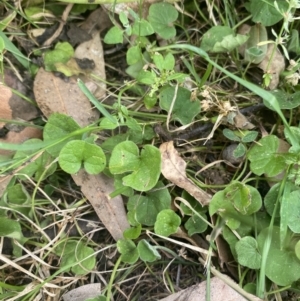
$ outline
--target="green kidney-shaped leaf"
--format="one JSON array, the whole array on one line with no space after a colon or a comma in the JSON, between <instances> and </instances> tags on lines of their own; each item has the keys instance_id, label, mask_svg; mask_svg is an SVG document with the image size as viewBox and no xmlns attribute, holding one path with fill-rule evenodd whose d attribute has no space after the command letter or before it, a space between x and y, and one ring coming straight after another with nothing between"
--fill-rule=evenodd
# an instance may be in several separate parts
<instances>
[{"instance_id":1,"label":"green kidney-shaped leaf","mask_svg":"<svg viewBox=\"0 0 300 301\"><path fill-rule=\"evenodd\" d=\"M221 43L226 36L231 36L235 33L234 32L230 27L224 26L216 26L212 27L203 35L202 40L200 46L204 51L212 51L217 43Z\"/></svg>"},{"instance_id":2,"label":"green kidney-shaped leaf","mask_svg":"<svg viewBox=\"0 0 300 301\"><path fill-rule=\"evenodd\" d=\"M58 113L53 113L49 118L44 128L43 137L45 142L52 142L61 138L66 137L76 130L80 129L80 126L70 117L66 115ZM76 139L81 139L81 134L76 136L71 136L49 148L47 148L47 152L54 157L58 157L60 151L65 144L69 141Z\"/></svg>"},{"instance_id":3,"label":"green kidney-shaped leaf","mask_svg":"<svg viewBox=\"0 0 300 301\"><path fill-rule=\"evenodd\" d=\"M156 260L162 258L156 249L156 248L151 245L144 239L140 240L137 247L140 258L145 262L152 262Z\"/></svg>"},{"instance_id":4,"label":"green kidney-shaped leaf","mask_svg":"<svg viewBox=\"0 0 300 301\"><path fill-rule=\"evenodd\" d=\"M0 217L0 238L1 236L13 238L18 240L22 240L23 238L23 236L20 224L18 221L14 220L4 217Z\"/></svg>"},{"instance_id":5,"label":"green kidney-shaped leaf","mask_svg":"<svg viewBox=\"0 0 300 301\"><path fill-rule=\"evenodd\" d=\"M200 104L199 100L191 101L191 92L183 87L178 87L177 94L175 100L174 99L175 87L168 86L168 87L162 89L159 95L160 102L159 103L160 107L164 110L169 111L173 102L174 102L172 114L173 119L177 120L183 125L191 123L195 116L200 113Z\"/></svg>"},{"instance_id":6,"label":"green kidney-shaped leaf","mask_svg":"<svg viewBox=\"0 0 300 301\"><path fill-rule=\"evenodd\" d=\"M187 221L184 226L188 232L188 235L191 236L194 234L199 233L206 231L208 224L204 221L208 219L207 218L206 215L202 214L201 213L202 218L201 218L195 214L194 215L190 217Z\"/></svg>"},{"instance_id":7,"label":"green kidney-shaped leaf","mask_svg":"<svg viewBox=\"0 0 300 301\"><path fill-rule=\"evenodd\" d=\"M164 184L159 181L155 187L155 191L147 192L145 196L135 195L129 198L127 205L128 212L135 211L135 217L138 222L144 225L153 226L156 220L157 216L159 212L165 209L169 209L171 205L171 196L168 189L164 188Z\"/></svg>"},{"instance_id":8,"label":"green kidney-shaped leaf","mask_svg":"<svg viewBox=\"0 0 300 301\"><path fill-rule=\"evenodd\" d=\"M259 269L261 264L261 256L258 252L257 247L257 243L256 241L253 237L247 236L245 237L244 237L236 243L235 247L238 261L238 263L244 266L248 267L252 269Z\"/></svg>"},{"instance_id":9,"label":"green kidney-shaped leaf","mask_svg":"<svg viewBox=\"0 0 300 301\"><path fill-rule=\"evenodd\" d=\"M272 281L276 284L282 286L287 286L300 279L300 261L296 256L294 250L288 247L287 245L284 249L280 247L280 228L275 226L272 232L271 243L270 247L266 261L266 276ZM267 240L269 228L264 228L260 233L257 238L258 247L261 254L262 253L264 245Z\"/></svg>"},{"instance_id":10,"label":"green kidney-shaped leaf","mask_svg":"<svg viewBox=\"0 0 300 301\"><path fill-rule=\"evenodd\" d=\"M86 274L90 272L94 268L96 263L96 258L94 254L93 256L94 250L87 246L82 242L68 240L67 243L61 243L55 250L57 255L61 256L61 260L60 265L61 268L69 266L69 270L71 270L74 274L79 275Z\"/></svg>"},{"instance_id":11,"label":"green kidney-shaped leaf","mask_svg":"<svg viewBox=\"0 0 300 301\"><path fill-rule=\"evenodd\" d=\"M225 198L229 200L237 210L243 214L251 215L252 214L260 209L262 204L262 200L260 195L256 188L252 186L248 185L238 182L233 182L235 183L230 184L224 191Z\"/></svg>"},{"instance_id":12,"label":"green kidney-shaped leaf","mask_svg":"<svg viewBox=\"0 0 300 301\"><path fill-rule=\"evenodd\" d=\"M157 78L155 73L153 72L155 71L140 70L137 75L136 79L141 83L143 84L150 85L154 84L156 79Z\"/></svg>"},{"instance_id":13,"label":"green kidney-shaped leaf","mask_svg":"<svg viewBox=\"0 0 300 301\"><path fill-rule=\"evenodd\" d=\"M300 214L300 193L299 189L294 191L290 192L288 196L287 204L286 208L288 212L286 212L287 223L289 228L295 233L300 233L300 218L299 220Z\"/></svg>"},{"instance_id":14,"label":"green kidney-shaped leaf","mask_svg":"<svg viewBox=\"0 0 300 301\"><path fill-rule=\"evenodd\" d=\"M271 216L275 215L275 217L280 217L280 208L277 207L277 209L276 213L274 212L276 200L277 200L281 184L282 183L276 183L275 185L271 187L271 188L265 196L264 198L264 202L265 208L268 214Z\"/></svg>"},{"instance_id":15,"label":"green kidney-shaped leaf","mask_svg":"<svg viewBox=\"0 0 300 301\"><path fill-rule=\"evenodd\" d=\"M127 50L126 57L127 63L128 65L132 65L142 60L142 55L141 50L139 46L132 46Z\"/></svg>"},{"instance_id":16,"label":"green kidney-shaped leaf","mask_svg":"<svg viewBox=\"0 0 300 301\"><path fill-rule=\"evenodd\" d=\"M225 36L221 41L217 41L213 47L210 51L210 52L215 53L220 53L229 52L242 45L248 40L248 36L244 35L237 34L237 35L230 34L230 35Z\"/></svg>"},{"instance_id":17,"label":"green kidney-shaped leaf","mask_svg":"<svg viewBox=\"0 0 300 301\"><path fill-rule=\"evenodd\" d=\"M148 19L154 30L154 31L164 39L169 39L175 37L176 33L176 30L173 24L173 22L177 20L178 16L178 13L174 6L168 3L164 2L160 3L156 3L151 5L149 9L149 14Z\"/></svg>"},{"instance_id":18,"label":"green kidney-shaped leaf","mask_svg":"<svg viewBox=\"0 0 300 301\"><path fill-rule=\"evenodd\" d=\"M300 104L300 93L299 91L292 94L281 90L276 90L272 91L269 91L277 98L280 108L283 109L292 109L298 107Z\"/></svg>"},{"instance_id":19,"label":"green kidney-shaped leaf","mask_svg":"<svg viewBox=\"0 0 300 301\"><path fill-rule=\"evenodd\" d=\"M180 218L173 210L169 209L166 209L162 211L157 215L157 219L154 226L155 233L164 236L168 236L174 233L176 233L178 228L181 223L181 219Z\"/></svg>"},{"instance_id":20,"label":"green kidney-shaped leaf","mask_svg":"<svg viewBox=\"0 0 300 301\"><path fill-rule=\"evenodd\" d=\"M132 240L124 239L122 239L117 241L117 248L119 252L121 255L121 260L124 262L131 264L135 263L138 260L139 256L138 250L135 244Z\"/></svg>"},{"instance_id":21,"label":"green kidney-shaped leaf","mask_svg":"<svg viewBox=\"0 0 300 301\"><path fill-rule=\"evenodd\" d=\"M55 47L54 50L50 50L46 52L44 58L45 70L48 71L55 71L56 69L56 64L59 63L66 63L70 59L72 58L74 54L74 50L72 46L67 42L58 42Z\"/></svg>"},{"instance_id":22,"label":"green kidney-shaped leaf","mask_svg":"<svg viewBox=\"0 0 300 301\"><path fill-rule=\"evenodd\" d=\"M101 172L105 167L106 163L106 159L105 155L103 151L99 146L80 140L74 140L76 141L71 141L66 144L62 149L59 155L59 163L61 167L64 171L68 173L73 174L79 171L83 164L86 171L91 174L97 174Z\"/></svg>"},{"instance_id":23,"label":"green kidney-shaped leaf","mask_svg":"<svg viewBox=\"0 0 300 301\"><path fill-rule=\"evenodd\" d=\"M134 23L132 27L132 34L140 37L142 36L146 36L150 35L154 33L154 30L152 26L147 20L143 19L137 19Z\"/></svg>"},{"instance_id":24,"label":"green kidney-shaped leaf","mask_svg":"<svg viewBox=\"0 0 300 301\"><path fill-rule=\"evenodd\" d=\"M256 23L260 23L265 26L271 26L283 19L283 15L278 11L276 9L274 5L274 1L272 0L263 0L265 1L257 0L250 0L250 6L246 6L252 15L252 21ZM283 0L278 0L276 1L280 10L284 12L287 10L289 5L287 1Z\"/></svg>"},{"instance_id":25,"label":"green kidney-shaped leaf","mask_svg":"<svg viewBox=\"0 0 300 301\"><path fill-rule=\"evenodd\" d=\"M109 163L109 169L112 174L121 174L131 172L130 174L123 177L123 184L132 188L139 191L145 191L149 190L155 186L158 180L160 174L161 164L161 158L160 151L156 147L149 145L145 145L141 151L139 156L139 150L136 144L131 141L125 141L120 143L113 149L111 157Z\"/></svg>"},{"instance_id":26,"label":"green kidney-shaped leaf","mask_svg":"<svg viewBox=\"0 0 300 301\"><path fill-rule=\"evenodd\" d=\"M112 26L106 34L104 38L104 42L107 44L114 44L123 43L123 30L116 26Z\"/></svg>"},{"instance_id":27,"label":"green kidney-shaped leaf","mask_svg":"<svg viewBox=\"0 0 300 301\"><path fill-rule=\"evenodd\" d=\"M280 142L278 138L273 135L269 135L259 140L248 153L248 158L251 162L250 167L253 173L257 175L261 175L265 173L270 177L276 176L286 168L285 158L283 154L279 152Z\"/></svg>"}]
</instances>

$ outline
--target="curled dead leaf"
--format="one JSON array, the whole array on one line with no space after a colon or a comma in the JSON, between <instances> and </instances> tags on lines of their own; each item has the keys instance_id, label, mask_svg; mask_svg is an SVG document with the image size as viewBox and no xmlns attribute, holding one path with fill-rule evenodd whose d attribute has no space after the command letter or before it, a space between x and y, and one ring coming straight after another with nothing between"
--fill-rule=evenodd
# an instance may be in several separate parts
<instances>
[{"instance_id":1,"label":"curled dead leaf","mask_svg":"<svg viewBox=\"0 0 300 301\"><path fill-rule=\"evenodd\" d=\"M176 149L174 148L173 141L168 142L164 143L160 146L160 150L162 159L162 167L161 171L164 177L179 187L183 188L185 190L198 201L199 201L202 206L208 205L211 199L211 196L196 185L189 179L187 178L185 170L186 170L186 163L179 155Z\"/></svg>"}]
</instances>

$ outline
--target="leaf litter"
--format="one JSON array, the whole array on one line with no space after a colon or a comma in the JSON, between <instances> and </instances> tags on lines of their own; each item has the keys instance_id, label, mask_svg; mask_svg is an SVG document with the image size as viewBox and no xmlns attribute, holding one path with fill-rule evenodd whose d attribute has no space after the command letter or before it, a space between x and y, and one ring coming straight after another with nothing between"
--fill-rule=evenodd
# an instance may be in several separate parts
<instances>
[{"instance_id":1,"label":"leaf litter","mask_svg":"<svg viewBox=\"0 0 300 301\"><path fill-rule=\"evenodd\" d=\"M55 112L63 113L73 117L82 127L91 124L99 118L99 113L94 109L78 87L76 77L60 77L48 72L41 68L36 76L34 90L37 102L44 115L48 117ZM111 199L109 194L114 191L114 184L110 178L102 174L96 176L88 174L81 169L76 175L73 175L74 182L80 187L83 194L89 200L98 216L115 240L122 238L124 229L129 227L122 197L120 196ZM95 28L94 32L91 30L89 34L90 39L79 45L75 51L76 59L67 67L75 72L83 81L89 87L91 92L98 98L104 98L106 85L104 83L106 76L104 68L103 52L100 38L98 28L88 24L87 29ZM164 143L160 146L162 160L162 173L166 179L182 189L192 196L203 206L209 205L212 196L193 183L186 174L186 160L182 159L177 150L175 149L172 141ZM241 295L228 291L228 286L219 280L219 287L215 285L218 279L214 277L211 282L213 292L211 300L227 300L231 295L234 301L246 300ZM192 297L202 300L205 295L205 282L202 282L200 291L195 287L182 292L182 300L193 300ZM236 114L234 117L234 126L243 130L253 129L254 125L242 114ZM271 71L274 75L275 82L271 82L270 87L273 88L278 85L279 74L283 67L280 63L278 70L274 67ZM94 64L87 68L79 64L88 57ZM91 69L95 75L103 81L100 83L89 76ZM161 300L180 300L177 293L176 297L171 295L170 299L166 298ZM76 28L69 32L69 37L72 41L72 34L76 33ZM263 65L259 65L265 72L269 72ZM252 296L249 300L261 300ZM73 43L78 43L79 40L73 39ZM7 106L6 112L11 113ZM282 55L277 59L282 61ZM98 12L94 11L97 17ZM122 13L124 9L121 8Z\"/></svg>"}]
</instances>

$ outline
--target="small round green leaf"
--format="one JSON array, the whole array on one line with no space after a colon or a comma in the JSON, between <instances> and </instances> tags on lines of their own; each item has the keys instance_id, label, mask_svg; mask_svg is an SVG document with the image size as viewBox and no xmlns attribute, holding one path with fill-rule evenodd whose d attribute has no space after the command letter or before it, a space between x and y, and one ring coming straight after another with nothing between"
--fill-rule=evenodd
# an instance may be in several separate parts
<instances>
[{"instance_id":1,"label":"small round green leaf","mask_svg":"<svg viewBox=\"0 0 300 301\"><path fill-rule=\"evenodd\" d=\"M246 152L247 149L246 148L244 144L240 143L239 143L235 149L233 153L233 155L235 158L239 158L244 156Z\"/></svg>"},{"instance_id":2,"label":"small round green leaf","mask_svg":"<svg viewBox=\"0 0 300 301\"><path fill-rule=\"evenodd\" d=\"M123 30L116 26L112 26L106 34L104 38L104 42L107 44L116 44L123 43Z\"/></svg>"},{"instance_id":3,"label":"small round green leaf","mask_svg":"<svg viewBox=\"0 0 300 301\"><path fill-rule=\"evenodd\" d=\"M261 264L261 256L258 252L257 249L257 244L256 240L252 237L248 236L244 237L236 243L235 247L239 264L248 267L252 269L259 269Z\"/></svg>"},{"instance_id":4,"label":"small round green leaf","mask_svg":"<svg viewBox=\"0 0 300 301\"><path fill-rule=\"evenodd\" d=\"M47 152L54 157L58 157L59 153L62 148L68 141L76 139L80 139L81 135L76 136L72 136L69 134L81 128L70 116L58 113L53 113L49 118L44 128L43 135L44 141L49 143L54 141L60 138L66 137L69 135L70 137L59 143L47 149Z\"/></svg>"},{"instance_id":5,"label":"small round green leaf","mask_svg":"<svg viewBox=\"0 0 300 301\"><path fill-rule=\"evenodd\" d=\"M250 167L253 173L257 175L261 175L265 173L270 177L276 176L286 168L285 158L283 154L279 152L280 145L280 141L277 137L273 135L269 135L259 140L257 145L256 143L248 153L248 158L251 162Z\"/></svg>"},{"instance_id":6,"label":"small round green leaf","mask_svg":"<svg viewBox=\"0 0 300 301\"><path fill-rule=\"evenodd\" d=\"M279 105L281 109L293 109L299 106L300 104L300 93L299 91L292 94L281 90L273 90L275 91L270 91L276 98L278 101Z\"/></svg>"},{"instance_id":7,"label":"small round green leaf","mask_svg":"<svg viewBox=\"0 0 300 301\"><path fill-rule=\"evenodd\" d=\"M256 23L260 23L265 26L271 26L283 19L283 14L276 9L274 5L274 1L272 0L263 0L265 1L257 0L251 0L249 6L247 6L248 9L252 15L252 21ZM288 8L289 4L288 2L284 1L276 1L279 8L282 12L286 12Z\"/></svg>"},{"instance_id":8,"label":"small round green leaf","mask_svg":"<svg viewBox=\"0 0 300 301\"><path fill-rule=\"evenodd\" d=\"M97 145L88 143L84 141L78 140L74 140L76 141L71 141L64 146L59 155L59 163L62 169L66 172L73 174L78 172L82 165L82 164L87 172L91 174L97 174L101 172L105 168L106 162L106 158L104 153L102 149Z\"/></svg>"},{"instance_id":9,"label":"small round green leaf","mask_svg":"<svg viewBox=\"0 0 300 301\"><path fill-rule=\"evenodd\" d=\"M89 272L95 267L96 261L95 255L93 255L94 251L93 249L87 246L82 242L75 241L70 239L67 243L63 243L59 244L55 251L57 255L61 256L61 260L60 265L61 268L68 266L70 266L69 270L78 275L85 274Z\"/></svg>"},{"instance_id":10,"label":"small round green leaf","mask_svg":"<svg viewBox=\"0 0 300 301\"><path fill-rule=\"evenodd\" d=\"M127 263L132 264L136 262L138 260L139 256L138 250L135 244L132 240L128 240L122 239L117 241L117 248L121 256L122 261Z\"/></svg>"},{"instance_id":11,"label":"small round green leaf","mask_svg":"<svg viewBox=\"0 0 300 301\"><path fill-rule=\"evenodd\" d=\"M154 226L155 233L164 236L168 236L174 233L176 233L178 228L181 223L181 219L180 218L173 210L169 209L166 209L162 211L157 215L157 219Z\"/></svg>"},{"instance_id":12,"label":"small round green leaf","mask_svg":"<svg viewBox=\"0 0 300 301\"><path fill-rule=\"evenodd\" d=\"M270 247L266 262L266 276L272 281L276 284L282 286L287 286L300 279L300 262L295 253L294 249L291 249L289 245L281 247L280 238L280 228L275 226L273 228ZM269 228L265 228L260 233L257 238L258 247L260 252L262 252L265 243L268 238Z\"/></svg>"},{"instance_id":13,"label":"small round green leaf","mask_svg":"<svg viewBox=\"0 0 300 301\"><path fill-rule=\"evenodd\" d=\"M188 232L188 236L192 236L193 234L205 232L208 226L208 224L204 221L208 219L207 218L204 214L201 214L202 218L201 218L195 214L194 215L190 217L184 225Z\"/></svg>"},{"instance_id":14,"label":"small round green leaf","mask_svg":"<svg viewBox=\"0 0 300 301\"><path fill-rule=\"evenodd\" d=\"M62 63L66 63L72 58L74 54L74 50L72 46L67 42L58 42L55 47L54 50L50 50L46 52L44 58L45 70L48 71L53 71L57 70L56 68L56 64Z\"/></svg>"},{"instance_id":15,"label":"small round green leaf","mask_svg":"<svg viewBox=\"0 0 300 301\"><path fill-rule=\"evenodd\" d=\"M126 57L127 63L128 65L132 65L142 60L142 55L141 50L139 46L132 46L127 50Z\"/></svg>"},{"instance_id":16,"label":"small round green leaf","mask_svg":"<svg viewBox=\"0 0 300 301\"><path fill-rule=\"evenodd\" d=\"M143 19L139 19L135 21L132 28L132 34L139 36L139 37L146 36L150 35L154 33L154 30L152 26L147 20Z\"/></svg>"},{"instance_id":17,"label":"small round green leaf","mask_svg":"<svg viewBox=\"0 0 300 301\"><path fill-rule=\"evenodd\" d=\"M173 23L178 17L178 13L174 6L168 3L164 2L160 3L156 3L150 6L148 19L153 28L156 33L160 35L163 39L169 39L175 37L176 33L176 30L174 26L173 27Z\"/></svg>"},{"instance_id":18,"label":"small round green leaf","mask_svg":"<svg viewBox=\"0 0 300 301\"><path fill-rule=\"evenodd\" d=\"M172 105L172 119L178 120L183 126L192 122L195 116L199 114L201 109L199 100L191 100L191 92L187 89L180 87L178 89L176 93L175 88L171 86L166 86L160 90L159 99L159 103L160 107L164 110L169 111ZM175 102L174 101L175 92L176 94L177 92Z\"/></svg>"},{"instance_id":19,"label":"small round green leaf","mask_svg":"<svg viewBox=\"0 0 300 301\"><path fill-rule=\"evenodd\" d=\"M110 159L109 166L110 172L113 174L120 174L128 172L132 172L130 174L123 177L123 185L131 187L136 190L141 191L146 191L152 189L156 184L160 175L161 163L161 158L160 151L155 147L151 145L145 145L142 150L139 156L139 150L136 144L131 141L125 141L120 143L114 148Z\"/></svg>"},{"instance_id":20,"label":"small round green leaf","mask_svg":"<svg viewBox=\"0 0 300 301\"><path fill-rule=\"evenodd\" d=\"M223 135L227 138L232 141L236 141L239 142L241 141L241 138L236 135L232 130L226 128L224 129L223 130Z\"/></svg>"},{"instance_id":21,"label":"small round green leaf","mask_svg":"<svg viewBox=\"0 0 300 301\"><path fill-rule=\"evenodd\" d=\"M140 241L139 242L137 247L140 258L145 262L152 262L156 260L162 258L156 249L156 248L151 245L144 239Z\"/></svg>"}]
</instances>

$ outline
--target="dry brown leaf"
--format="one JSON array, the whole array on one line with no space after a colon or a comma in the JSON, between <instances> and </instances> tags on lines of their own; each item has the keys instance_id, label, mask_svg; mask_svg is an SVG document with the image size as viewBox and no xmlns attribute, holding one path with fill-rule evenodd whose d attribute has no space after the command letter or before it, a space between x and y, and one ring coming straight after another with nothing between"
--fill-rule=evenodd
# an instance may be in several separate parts
<instances>
[{"instance_id":1,"label":"dry brown leaf","mask_svg":"<svg viewBox=\"0 0 300 301\"><path fill-rule=\"evenodd\" d=\"M183 188L185 190L192 196L201 203L201 206L208 205L211 199L211 195L210 195L197 186L190 180L187 178L185 170L186 170L186 163L179 155L176 149L174 148L173 141L168 142L164 143L160 146L160 150L162 159L162 167L161 171L164 177L179 187Z\"/></svg>"},{"instance_id":2,"label":"dry brown leaf","mask_svg":"<svg viewBox=\"0 0 300 301\"><path fill-rule=\"evenodd\" d=\"M222 280L217 277L213 277L210 282L210 291L211 289L210 300L213 301L246 301L250 300L255 301L261 301L261 299L249 294L252 298L247 299L242 296L233 289ZM159 300L162 301L206 301L206 280L197 285L193 286L182 291L171 295L167 297Z\"/></svg>"},{"instance_id":3,"label":"dry brown leaf","mask_svg":"<svg viewBox=\"0 0 300 301\"><path fill-rule=\"evenodd\" d=\"M18 132L13 131L9 131L4 138L1 138L0 141L1 142L9 143L20 144L32 138L42 139L42 130L32 127L25 127L24 129ZM14 151L0 149L0 155L6 156L10 156L14 154L16 152Z\"/></svg>"},{"instance_id":4,"label":"dry brown leaf","mask_svg":"<svg viewBox=\"0 0 300 301\"><path fill-rule=\"evenodd\" d=\"M36 76L34 83L34 92L37 104L45 116L49 117L53 113L57 112L69 115L81 126L86 126L99 118L99 112L92 110L91 103L83 93L78 86L76 79L70 77L67 82L59 77L57 77L51 72L47 72L41 67Z\"/></svg>"},{"instance_id":5,"label":"dry brown leaf","mask_svg":"<svg viewBox=\"0 0 300 301\"><path fill-rule=\"evenodd\" d=\"M277 45L273 44L268 44L268 47L266 55L263 60L258 66L261 69L266 73L270 74L272 76L271 81L268 88L273 91L278 86L280 77L280 73L285 70L285 59L281 52L280 52L278 48L276 48L274 56L273 55L274 48ZM272 57L271 63L269 66L270 59Z\"/></svg>"},{"instance_id":6,"label":"dry brown leaf","mask_svg":"<svg viewBox=\"0 0 300 301\"><path fill-rule=\"evenodd\" d=\"M105 70L105 66L102 45L99 32L95 32L92 39L81 44L76 48L75 53L75 57L79 59L88 59L93 61L96 67L92 71L93 75L100 79L104 81L100 82L99 87L94 93L94 96L99 99L105 95L106 84L104 83L106 77ZM86 79L85 82L90 81L92 79Z\"/></svg>"},{"instance_id":7,"label":"dry brown leaf","mask_svg":"<svg viewBox=\"0 0 300 301\"><path fill-rule=\"evenodd\" d=\"M91 283L93 284L89 284L83 285L68 292L62 296L63 300L66 301L84 301L91 298L95 298L99 296L101 293L101 284L99 283Z\"/></svg>"},{"instance_id":8,"label":"dry brown leaf","mask_svg":"<svg viewBox=\"0 0 300 301\"><path fill-rule=\"evenodd\" d=\"M250 122L249 121L243 114L238 111L237 111L235 116L234 119L234 123L236 127L245 130L250 130L254 128L255 126Z\"/></svg>"},{"instance_id":9,"label":"dry brown leaf","mask_svg":"<svg viewBox=\"0 0 300 301\"><path fill-rule=\"evenodd\" d=\"M110 200L109 194L114 191L113 179L108 177L103 174L95 175L91 175L87 174L84 170L80 170L76 175L73 175L73 179L78 186L81 186L81 190L90 202L98 216L107 229L111 234L115 240L123 238L123 231L129 227L125 210L122 198L120 195Z\"/></svg>"}]
</instances>

